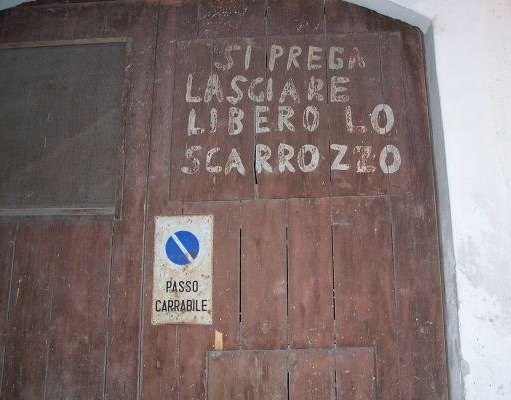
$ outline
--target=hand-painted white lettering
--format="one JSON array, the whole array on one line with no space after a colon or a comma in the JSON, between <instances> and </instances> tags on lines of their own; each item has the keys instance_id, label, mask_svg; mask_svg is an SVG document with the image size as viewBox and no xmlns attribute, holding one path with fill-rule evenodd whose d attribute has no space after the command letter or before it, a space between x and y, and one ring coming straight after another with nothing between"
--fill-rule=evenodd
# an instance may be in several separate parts
<instances>
[{"instance_id":1,"label":"hand-painted white lettering","mask_svg":"<svg viewBox=\"0 0 511 400\"><path fill-rule=\"evenodd\" d=\"M283 47L278 45L273 44L270 49L270 53L268 67L270 71L274 70L276 60L284 54Z\"/></svg>"},{"instance_id":2,"label":"hand-painted white lettering","mask_svg":"<svg viewBox=\"0 0 511 400\"><path fill-rule=\"evenodd\" d=\"M398 171L401 165L401 158L400 153L397 147L393 145L386 145L380 153L379 160L380 166L383 172L387 174L392 174ZM387 162L389 154L392 155L392 163L389 165Z\"/></svg>"},{"instance_id":3,"label":"hand-painted white lettering","mask_svg":"<svg viewBox=\"0 0 511 400\"><path fill-rule=\"evenodd\" d=\"M359 158L357 162L357 173L371 173L375 172L376 168L374 165L368 165L375 159L375 155L372 152L372 146L356 146L353 150L353 154L358 156Z\"/></svg>"},{"instance_id":4,"label":"hand-painted white lettering","mask_svg":"<svg viewBox=\"0 0 511 400\"><path fill-rule=\"evenodd\" d=\"M303 123L304 127L307 131L312 133L312 132L316 131L319 125L319 112L316 106L307 106L304 111L303 116Z\"/></svg>"},{"instance_id":5,"label":"hand-painted white lettering","mask_svg":"<svg viewBox=\"0 0 511 400\"><path fill-rule=\"evenodd\" d=\"M291 46L289 50L289 52L287 64L287 71L289 71L292 64L295 68L299 69L299 64L297 60L297 57L301 55L302 51L301 47L297 46Z\"/></svg>"},{"instance_id":6,"label":"hand-painted white lettering","mask_svg":"<svg viewBox=\"0 0 511 400\"><path fill-rule=\"evenodd\" d=\"M286 97L290 96L293 100L296 103L300 103L300 97L297 89L292 78L289 78L285 84L283 88L280 96L279 101L281 104L285 102L286 98Z\"/></svg>"},{"instance_id":7,"label":"hand-painted white lettering","mask_svg":"<svg viewBox=\"0 0 511 400\"><path fill-rule=\"evenodd\" d=\"M251 56L252 46L248 45L245 52L245 57L244 62L245 70L248 70L250 67L251 60Z\"/></svg>"},{"instance_id":8,"label":"hand-painted white lettering","mask_svg":"<svg viewBox=\"0 0 511 400\"><path fill-rule=\"evenodd\" d=\"M241 133L243 129L243 124L242 119L243 121L244 114L243 110L236 107L230 107L229 109L228 132L229 135L237 135Z\"/></svg>"},{"instance_id":9,"label":"hand-painted white lettering","mask_svg":"<svg viewBox=\"0 0 511 400\"><path fill-rule=\"evenodd\" d=\"M245 168L239 155L236 149L234 148L233 148L230 153L226 163L224 171L225 175L228 175L234 167L243 177L245 174Z\"/></svg>"},{"instance_id":10,"label":"hand-painted white lettering","mask_svg":"<svg viewBox=\"0 0 511 400\"><path fill-rule=\"evenodd\" d=\"M190 72L188 75L186 88L185 101L194 103L201 102L201 98L197 96L193 96L192 93L193 80L193 76Z\"/></svg>"},{"instance_id":11,"label":"hand-painted white lettering","mask_svg":"<svg viewBox=\"0 0 511 400\"><path fill-rule=\"evenodd\" d=\"M331 144L329 148L338 152L331 165L331 170L333 170L346 171L350 169L350 165L348 164L342 163L342 161L347 152L348 146L339 144Z\"/></svg>"},{"instance_id":12,"label":"hand-painted white lettering","mask_svg":"<svg viewBox=\"0 0 511 400\"><path fill-rule=\"evenodd\" d=\"M308 51L307 67L309 71L314 70L321 69L323 65L315 63L318 61L321 61L322 58L320 54L323 50L322 48L313 46L309 46Z\"/></svg>"},{"instance_id":13,"label":"hand-painted white lettering","mask_svg":"<svg viewBox=\"0 0 511 400\"><path fill-rule=\"evenodd\" d=\"M280 173L283 173L286 169L293 173L295 172L295 168L293 166L290 162L294 155L294 148L289 145L284 143L280 143L278 147L278 169Z\"/></svg>"},{"instance_id":14,"label":"hand-painted white lettering","mask_svg":"<svg viewBox=\"0 0 511 400\"><path fill-rule=\"evenodd\" d=\"M256 144L255 160L256 173L260 174L263 170L269 173L274 172L271 166L268 162L269 158L270 158L272 153L270 147L264 144Z\"/></svg>"},{"instance_id":15,"label":"hand-painted white lettering","mask_svg":"<svg viewBox=\"0 0 511 400\"><path fill-rule=\"evenodd\" d=\"M268 76L257 76L251 72L253 46L232 43L225 46L214 63L214 71L201 82L195 82L196 77L190 72L187 78L185 99L187 103L209 103L202 106L190 104L186 133L194 145L186 144L184 163L180 170L185 174L192 175L203 169L206 173L228 175L235 169L239 175L246 176L245 162L252 166L253 158L245 160L245 152L240 154L232 145L226 148L196 145L203 134L226 135L225 140L241 135L249 127L247 134L266 134L270 136L288 131L297 138L307 134L325 135L320 104L328 99L333 113L344 111L345 132L351 135L350 143L359 137L360 142L350 145L334 143L324 147L308 144L297 147L281 142L276 149L261 143L255 144L254 165L256 174L277 174L301 172L310 173L317 170L319 165L332 151L330 170L334 173L353 173L362 174L375 173L394 174L400 169L402 161L399 149L393 145L373 147L374 136L366 134L371 130L380 135L389 134L395 127L395 112L389 104L379 104L367 110L355 110L349 101L356 91L348 77L349 70L366 67L366 61L357 47L283 46L271 43L268 48ZM285 81L275 80L271 73L277 66L280 72L286 68ZM325 68L337 72L326 81L321 77L315 77ZM292 75L301 68L311 71L307 77ZM248 71L243 75L234 75L236 63L239 70ZM221 103L226 99L230 107L218 107L214 102ZM248 111L255 120L245 120ZM212 143L223 143L224 139L219 139ZM297 129L301 122L303 130ZM334 103L346 103L341 106ZM296 156L296 163L292 160Z\"/></svg>"},{"instance_id":16,"label":"hand-painted white lettering","mask_svg":"<svg viewBox=\"0 0 511 400\"><path fill-rule=\"evenodd\" d=\"M248 96L253 102L257 102L259 103L264 101L264 92L261 90L260 94L255 95L254 93L255 87L259 84L264 82L264 78L260 77L257 77L250 83L248 91Z\"/></svg>"},{"instance_id":17,"label":"hand-painted white lettering","mask_svg":"<svg viewBox=\"0 0 511 400\"><path fill-rule=\"evenodd\" d=\"M261 106L257 105L256 107L255 105L255 128L256 134L262 133L266 133L270 131L269 127L261 125L268 123L268 117L262 115L260 114L265 113L269 111L269 107L267 106Z\"/></svg>"},{"instance_id":18,"label":"hand-painted white lettering","mask_svg":"<svg viewBox=\"0 0 511 400\"><path fill-rule=\"evenodd\" d=\"M350 57L349 56L348 66L349 70L354 68L356 64L361 68L365 68L366 65L365 60L362 55L360 51L356 46L352 50Z\"/></svg>"},{"instance_id":19,"label":"hand-painted white lettering","mask_svg":"<svg viewBox=\"0 0 511 400\"><path fill-rule=\"evenodd\" d=\"M209 103L212 99L214 95L218 102L222 103L224 99L218 75L214 73L209 76L209 77L205 91L204 98L204 102Z\"/></svg>"},{"instance_id":20,"label":"hand-painted white lettering","mask_svg":"<svg viewBox=\"0 0 511 400\"><path fill-rule=\"evenodd\" d=\"M299 167L302 172L311 172L315 170L319 164L320 156L319 149L315 146L310 144L306 144L301 147L298 153L297 158L297 163ZM306 158L307 154L310 154L310 160L306 163Z\"/></svg>"},{"instance_id":21,"label":"hand-painted white lettering","mask_svg":"<svg viewBox=\"0 0 511 400\"><path fill-rule=\"evenodd\" d=\"M223 170L221 166L211 166L211 161L214 154L218 152L221 148L216 147L211 149L207 152L206 163L206 170L211 173L219 173Z\"/></svg>"},{"instance_id":22,"label":"hand-painted white lettering","mask_svg":"<svg viewBox=\"0 0 511 400\"><path fill-rule=\"evenodd\" d=\"M188 147L185 151L185 157L190 160L191 160L191 166L183 166L181 169L182 172L186 174L192 174L196 173L199 169L200 165L200 160L193 156L193 153L201 150L203 146L196 145Z\"/></svg>"},{"instance_id":23,"label":"hand-painted white lettering","mask_svg":"<svg viewBox=\"0 0 511 400\"><path fill-rule=\"evenodd\" d=\"M231 86L232 90L236 93L236 97L232 96L227 96L226 99L230 104L235 105L243 99L243 91L239 88L238 83L239 82L247 82L247 78L241 75L236 75L231 81Z\"/></svg>"},{"instance_id":24,"label":"hand-painted white lettering","mask_svg":"<svg viewBox=\"0 0 511 400\"><path fill-rule=\"evenodd\" d=\"M389 105L385 104L378 104L373 110L371 114L371 124L375 132L384 135L391 131L394 125L395 120L394 118L394 114L392 109ZM384 113L385 120L385 124L383 127L379 124L381 119L379 114Z\"/></svg>"},{"instance_id":25,"label":"hand-painted white lettering","mask_svg":"<svg viewBox=\"0 0 511 400\"><path fill-rule=\"evenodd\" d=\"M210 110L210 131L212 134L216 133L217 128L218 118L217 109L213 107Z\"/></svg>"},{"instance_id":26,"label":"hand-painted white lettering","mask_svg":"<svg viewBox=\"0 0 511 400\"><path fill-rule=\"evenodd\" d=\"M308 88L308 92L307 97L308 101L311 101L315 99L320 102L324 101L324 96L320 93L324 86L324 83L322 79L316 78L312 76L309 81Z\"/></svg>"},{"instance_id":27,"label":"hand-painted white lettering","mask_svg":"<svg viewBox=\"0 0 511 400\"><path fill-rule=\"evenodd\" d=\"M292 107L288 106L279 106L278 111L278 128L281 133L284 129L285 125L291 132L295 132L295 128L291 122L288 120L294 115L294 111Z\"/></svg>"},{"instance_id":28,"label":"hand-painted white lettering","mask_svg":"<svg viewBox=\"0 0 511 400\"><path fill-rule=\"evenodd\" d=\"M219 155L222 150L218 147L213 147L206 153L205 162L205 169L208 173L217 174L223 170L226 176L235 168L240 175L246 176L246 171L240 155L236 149L232 149L223 168L212 160ZM307 173L315 171L324 156L319 148L311 144L307 144L299 147L296 159L298 167L302 172ZM353 161L356 165L354 172L361 174L375 173L378 168L372 164L376 157L372 146L356 146L352 149ZM398 171L402 163L400 152L396 146L387 144L379 153L379 165L382 172L386 174L392 174ZM273 174L274 170L271 164L272 150L268 145L259 143L255 147L255 169L258 174L262 173ZM276 169L281 173L288 171L293 173L297 171L291 162L295 154L295 147L285 143L280 143L277 150ZM349 149L346 144L330 144L330 150L336 152L330 167L331 171L344 172L352 169L352 165L343 161ZM198 157L198 152L203 151L203 146L188 146L185 152L185 158L189 160L189 164L180 168L182 172L190 175L199 172L201 163Z\"/></svg>"},{"instance_id":29,"label":"hand-painted white lettering","mask_svg":"<svg viewBox=\"0 0 511 400\"><path fill-rule=\"evenodd\" d=\"M272 78L268 78L267 82L267 86L266 90L267 94L267 101L270 102L273 100L273 80Z\"/></svg>"},{"instance_id":30,"label":"hand-painted white lettering","mask_svg":"<svg viewBox=\"0 0 511 400\"><path fill-rule=\"evenodd\" d=\"M204 129L196 127L196 112L194 108L192 108L189 113L188 124L188 128L187 130L188 136L197 135L204 133Z\"/></svg>"},{"instance_id":31,"label":"hand-painted white lettering","mask_svg":"<svg viewBox=\"0 0 511 400\"><path fill-rule=\"evenodd\" d=\"M237 44L228 44L224 49L224 56L226 61L225 63L215 62L214 63L215 67L220 70L225 71L229 70L233 67L234 61L231 54L232 51L237 51L241 50L241 47Z\"/></svg>"},{"instance_id":32,"label":"hand-painted white lettering","mask_svg":"<svg viewBox=\"0 0 511 400\"><path fill-rule=\"evenodd\" d=\"M344 49L345 48L341 47L332 46L329 50L329 54L328 65L329 69L334 70L342 69L344 63L342 58L340 57L336 58L336 54L342 55L344 53Z\"/></svg>"},{"instance_id":33,"label":"hand-painted white lettering","mask_svg":"<svg viewBox=\"0 0 511 400\"><path fill-rule=\"evenodd\" d=\"M346 127L348 132L350 133L363 134L367 133L367 127L364 125L355 125L353 124L353 120L351 106L347 105L345 109L345 113Z\"/></svg>"},{"instance_id":34,"label":"hand-painted white lettering","mask_svg":"<svg viewBox=\"0 0 511 400\"><path fill-rule=\"evenodd\" d=\"M333 76L331 77L330 100L332 103L337 102L341 102L345 103L349 101L349 95L345 94L348 90L346 86L342 85L349 82L349 78L340 76Z\"/></svg>"}]
</instances>

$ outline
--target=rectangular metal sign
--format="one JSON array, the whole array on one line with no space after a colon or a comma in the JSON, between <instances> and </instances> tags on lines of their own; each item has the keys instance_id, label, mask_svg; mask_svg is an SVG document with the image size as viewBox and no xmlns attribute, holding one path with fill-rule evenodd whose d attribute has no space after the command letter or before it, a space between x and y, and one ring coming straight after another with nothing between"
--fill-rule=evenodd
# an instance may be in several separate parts
<instances>
[{"instance_id":1,"label":"rectangular metal sign","mask_svg":"<svg viewBox=\"0 0 511 400\"><path fill-rule=\"evenodd\" d=\"M153 278L152 324L212 324L212 281L213 215L202 215L200 216L155 216L154 264Z\"/></svg>"}]
</instances>

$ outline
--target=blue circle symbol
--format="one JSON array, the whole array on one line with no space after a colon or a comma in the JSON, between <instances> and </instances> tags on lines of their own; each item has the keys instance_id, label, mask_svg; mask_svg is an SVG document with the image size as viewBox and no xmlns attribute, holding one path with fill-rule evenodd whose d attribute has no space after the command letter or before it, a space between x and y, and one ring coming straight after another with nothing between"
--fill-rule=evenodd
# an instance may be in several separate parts
<instances>
[{"instance_id":1,"label":"blue circle symbol","mask_svg":"<svg viewBox=\"0 0 511 400\"><path fill-rule=\"evenodd\" d=\"M181 266L187 265L197 258L199 251L199 241L195 235L188 231L179 231L169 236L165 246L166 254L170 261Z\"/></svg>"}]
</instances>

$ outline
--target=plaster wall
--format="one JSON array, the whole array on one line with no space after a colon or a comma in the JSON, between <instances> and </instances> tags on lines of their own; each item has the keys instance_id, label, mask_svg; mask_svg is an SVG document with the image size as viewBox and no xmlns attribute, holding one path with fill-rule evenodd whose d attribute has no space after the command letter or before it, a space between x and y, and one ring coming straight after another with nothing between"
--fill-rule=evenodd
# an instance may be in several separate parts
<instances>
[{"instance_id":1,"label":"plaster wall","mask_svg":"<svg viewBox=\"0 0 511 400\"><path fill-rule=\"evenodd\" d=\"M507 399L511 399L511 263L509 253L511 246L511 26L511 1L504 0L349 0L351 2L418 26L425 32L431 114L438 196L438 206L446 291L447 334L452 399Z\"/></svg>"}]
</instances>

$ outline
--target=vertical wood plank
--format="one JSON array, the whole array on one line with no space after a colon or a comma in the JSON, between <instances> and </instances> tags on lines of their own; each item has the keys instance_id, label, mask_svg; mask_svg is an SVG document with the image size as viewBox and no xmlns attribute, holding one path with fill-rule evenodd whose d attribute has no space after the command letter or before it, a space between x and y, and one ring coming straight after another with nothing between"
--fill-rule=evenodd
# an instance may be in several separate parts
<instances>
[{"instance_id":1,"label":"vertical wood plank","mask_svg":"<svg viewBox=\"0 0 511 400\"><path fill-rule=\"evenodd\" d=\"M324 17L323 2L315 0L268 0L267 23L267 35L274 35L312 34L324 34Z\"/></svg>"},{"instance_id":2,"label":"vertical wood plank","mask_svg":"<svg viewBox=\"0 0 511 400\"><path fill-rule=\"evenodd\" d=\"M209 173L204 166L206 154L211 147L215 147L216 139L209 131L210 107L220 105L217 95L212 97L211 103L204 103L203 98L212 66L212 50L209 41L179 41L176 46L175 71L175 84L173 96L173 120L172 125L170 198L174 200L214 200L216 178L215 174ZM194 110L196 121L195 127L204 129L203 133L192 134L188 132L189 117ZM186 102L188 80L191 75L192 79L191 94L197 98L195 102ZM201 159L201 165L196 168L186 151L196 150L191 155ZM186 167L190 168L186 173L182 170Z\"/></svg>"},{"instance_id":3,"label":"vertical wood plank","mask_svg":"<svg viewBox=\"0 0 511 400\"><path fill-rule=\"evenodd\" d=\"M265 22L266 2L259 0L201 0L199 8L198 35L199 38L240 37L245 37L264 36L265 30Z\"/></svg>"},{"instance_id":4,"label":"vertical wood plank","mask_svg":"<svg viewBox=\"0 0 511 400\"><path fill-rule=\"evenodd\" d=\"M4 41L11 42L65 40L103 37L104 33L105 7L99 3L92 4L57 4L51 7L32 7L28 6L11 9L7 12Z\"/></svg>"},{"instance_id":5,"label":"vertical wood plank","mask_svg":"<svg viewBox=\"0 0 511 400\"><path fill-rule=\"evenodd\" d=\"M337 349L335 363L336 363L338 391L338 400L374 400L377 398L382 398L380 390L376 394L376 378L375 355L373 349L368 348Z\"/></svg>"},{"instance_id":6,"label":"vertical wood plank","mask_svg":"<svg viewBox=\"0 0 511 400\"><path fill-rule=\"evenodd\" d=\"M56 16L61 17L61 13L52 10L49 12L46 8L32 7L17 7L4 11L6 16L3 40L8 43L14 42L54 40L57 34L55 34L59 24L51 20ZM50 21L55 23L49 23Z\"/></svg>"},{"instance_id":7,"label":"vertical wood plank","mask_svg":"<svg viewBox=\"0 0 511 400\"><path fill-rule=\"evenodd\" d=\"M290 378L289 385L289 389L290 399L297 400L336 400L336 389L335 350L289 350L289 374Z\"/></svg>"},{"instance_id":8,"label":"vertical wood plank","mask_svg":"<svg viewBox=\"0 0 511 400\"><path fill-rule=\"evenodd\" d=\"M4 367L4 360L5 348L9 327L9 304L12 282L12 277L16 238L17 223L2 222L0 225L0 397L2 397L2 386Z\"/></svg>"},{"instance_id":9,"label":"vertical wood plank","mask_svg":"<svg viewBox=\"0 0 511 400\"><path fill-rule=\"evenodd\" d=\"M308 70L307 59L310 46L322 48L324 41L322 37L309 35L305 36L269 37L267 52L271 57L273 46L282 46L284 55L277 58L274 64L269 63L267 75L272 78L274 90L273 99L267 102L268 113L261 113L268 117L269 132L256 133L256 142L268 146L272 153L266 167L261 167L261 172L257 174L259 194L260 198L313 197L320 197L329 195L330 167L328 140L329 140L326 105L327 101L327 83L326 64L323 60L316 63L317 69ZM323 83L323 87L308 101L308 90L312 76ZM296 57L298 68L294 63L288 64L287 50L296 45L301 49L301 55ZM282 154L288 154L289 160L285 166L279 162L280 158L279 152L283 144ZM296 88L297 95L282 94L285 87ZM278 124L282 106L282 114L287 116L287 123ZM307 115L308 129L304 125L304 115ZM318 50L316 56L320 57L327 56ZM318 118L314 123L315 112ZM271 167L272 173L266 170ZM317 157L315 161L313 154Z\"/></svg>"},{"instance_id":10,"label":"vertical wood plank","mask_svg":"<svg viewBox=\"0 0 511 400\"><path fill-rule=\"evenodd\" d=\"M336 321L337 344L341 346L377 346L378 393L381 399L397 399L400 395L399 381L398 346L396 327L395 295L392 250L392 241L389 206L387 198L332 199L333 217Z\"/></svg>"},{"instance_id":11,"label":"vertical wood plank","mask_svg":"<svg viewBox=\"0 0 511 400\"><path fill-rule=\"evenodd\" d=\"M291 348L328 348L334 345L334 333L332 248L330 222L330 199L289 199L288 204L289 277L289 344Z\"/></svg>"},{"instance_id":12,"label":"vertical wood plank","mask_svg":"<svg viewBox=\"0 0 511 400\"><path fill-rule=\"evenodd\" d=\"M112 1L104 4L105 13L103 26L104 36L109 37L115 37L132 36L133 23L136 19L137 12L137 7L135 7L131 4L123 2Z\"/></svg>"},{"instance_id":13,"label":"vertical wood plank","mask_svg":"<svg viewBox=\"0 0 511 400\"><path fill-rule=\"evenodd\" d=\"M275 349L284 348L287 344L287 297L286 234L286 202L281 200L267 200L263 201L242 201L241 222L242 230L241 247L241 347L245 349Z\"/></svg>"},{"instance_id":14,"label":"vertical wood plank","mask_svg":"<svg viewBox=\"0 0 511 400\"><path fill-rule=\"evenodd\" d=\"M240 213L239 202L209 202L205 203L184 203L184 214L194 215L209 214L214 215L213 252L213 326L178 326L179 348L179 398L204 399L206 395L206 356L208 350L213 350L215 331L220 332L223 338L223 349L237 349L239 345L239 284L240 262Z\"/></svg>"},{"instance_id":15,"label":"vertical wood plank","mask_svg":"<svg viewBox=\"0 0 511 400\"><path fill-rule=\"evenodd\" d=\"M433 398L444 399L448 398L442 300L443 292L438 247L433 175L431 147L427 103L427 96L422 43L420 33L414 29L402 29L404 61L404 82L406 101L407 128L411 139L411 174L412 194L408 196L392 196L392 209L395 228L394 238L396 281L399 309L399 334L402 390L403 398Z\"/></svg>"},{"instance_id":16,"label":"vertical wood plank","mask_svg":"<svg viewBox=\"0 0 511 400\"><path fill-rule=\"evenodd\" d=\"M56 232L54 224L42 222L20 223L17 242L10 306L10 318L11 324L6 346L5 367L2 391L2 396L8 399L33 398L44 398L45 392L45 374L47 362L48 336L52 298L52 285L53 273L56 256L54 241Z\"/></svg>"},{"instance_id":17,"label":"vertical wood plank","mask_svg":"<svg viewBox=\"0 0 511 400\"><path fill-rule=\"evenodd\" d=\"M380 33L380 52L382 76L382 103L390 105L394 111L394 126L385 136L385 142L387 146L394 146L398 149L401 164L398 170L388 174L389 184L389 193L406 193L410 191L410 171L411 167L410 148L410 133L406 123L407 113L406 99L403 84L403 45L400 32L393 32L389 33ZM394 155L388 155L386 162L387 165L394 165L395 160Z\"/></svg>"},{"instance_id":18,"label":"vertical wood plank","mask_svg":"<svg viewBox=\"0 0 511 400\"><path fill-rule=\"evenodd\" d=\"M380 103L382 87L378 35L374 34L360 34L358 35L329 35L326 40L328 46L335 46L344 47L346 54L343 68L339 70L328 70L328 83L333 79L349 79L345 84L347 91L342 93L348 97L340 102L329 102L330 124L330 144L345 145L345 153L340 162L349 165L342 169L338 168L331 171L331 192L332 196L353 195L371 195L386 194L388 190L388 176L384 174L379 165L379 153L386 143L384 137L373 130L369 116L376 105ZM334 160L342 153L337 149L333 149L330 158ZM348 125L348 119L352 124L351 130ZM355 62L349 63L351 56ZM350 118L346 115L351 111Z\"/></svg>"},{"instance_id":19,"label":"vertical wood plank","mask_svg":"<svg viewBox=\"0 0 511 400\"><path fill-rule=\"evenodd\" d=\"M99 398L103 396L105 350L106 344L108 289L111 254L111 223L107 221L58 222L54 239L56 250L49 345L46 392L46 398Z\"/></svg>"},{"instance_id":20,"label":"vertical wood plank","mask_svg":"<svg viewBox=\"0 0 511 400\"><path fill-rule=\"evenodd\" d=\"M241 99L232 104L227 99L222 103L215 105L218 115L218 123L217 132L211 137L214 139L211 145L219 148L218 152L212 159L211 166L220 166L221 171L215 174L208 173L215 181L214 188L215 198L221 199L254 198L255 175L254 166L254 154L255 142L254 121L255 107L253 102L246 95ZM237 39L220 39L213 41L213 67L211 72L218 74L222 82L230 82L237 76L244 76L249 82L238 82L241 86L246 85L257 77L264 77L266 69L266 44L263 38L253 38L245 39L239 38ZM243 111L242 130L237 134L229 134L228 119L231 111L236 109ZM236 150L243 163L245 174L240 174L235 167L226 175L226 165L232 149ZM225 54L227 47L234 43L239 46L241 50L230 52L234 63L232 68L224 71L216 65L226 65L226 58ZM251 50L251 58L249 70L244 69L246 49L250 46ZM229 96L227 90L224 96ZM261 84L258 89L265 87Z\"/></svg>"},{"instance_id":21,"label":"vertical wood plank","mask_svg":"<svg viewBox=\"0 0 511 400\"><path fill-rule=\"evenodd\" d=\"M326 34L333 34L374 32L373 22L374 16L376 13L368 9L342 1L336 0L325 0Z\"/></svg>"},{"instance_id":22,"label":"vertical wood plank","mask_svg":"<svg viewBox=\"0 0 511 400\"><path fill-rule=\"evenodd\" d=\"M147 399L168 397L176 398L178 394L179 373L178 368L178 339L177 326L155 326L151 324L154 249L154 218L158 215L180 215L182 211L182 202L169 202L171 129L173 98L169 93L173 93L176 55L175 39L191 37L195 34L197 7L191 2L190 4L174 5L161 5L158 24L158 37L155 72L150 158L148 205L147 229L145 250L144 305L142 321L143 325L143 340L141 350L141 397Z\"/></svg>"},{"instance_id":23,"label":"vertical wood plank","mask_svg":"<svg viewBox=\"0 0 511 400\"><path fill-rule=\"evenodd\" d=\"M0 12L0 42L3 42L4 40L4 34L6 26L6 12L4 11L2 12Z\"/></svg>"},{"instance_id":24,"label":"vertical wood plank","mask_svg":"<svg viewBox=\"0 0 511 400\"><path fill-rule=\"evenodd\" d=\"M85 4L61 5L51 9L56 10L55 22L52 22L60 27L56 36L67 39L81 39L102 37L104 33L105 9L105 3L96 4Z\"/></svg>"},{"instance_id":25,"label":"vertical wood plank","mask_svg":"<svg viewBox=\"0 0 511 400\"><path fill-rule=\"evenodd\" d=\"M208 357L209 368L208 395L209 400L242 399L267 399L282 400L289 399L286 380L287 376L286 372L287 356L285 351L228 351L226 352L209 352Z\"/></svg>"},{"instance_id":26,"label":"vertical wood plank","mask_svg":"<svg viewBox=\"0 0 511 400\"><path fill-rule=\"evenodd\" d=\"M151 319L153 286L154 248L154 233L155 227L154 220L156 215L180 215L182 211L182 202L169 203L158 200L159 196L155 196L151 202L151 208L147 221L146 248L144 290L144 305L142 318L143 330L141 353L141 385L140 392L143 399L154 399L166 397L177 398L179 389L178 362L179 347L177 326L169 325L151 325ZM150 186L150 193L156 190Z\"/></svg>"},{"instance_id":27,"label":"vertical wood plank","mask_svg":"<svg viewBox=\"0 0 511 400\"><path fill-rule=\"evenodd\" d=\"M107 397L128 399L135 398L138 392L139 354L141 322L142 268L144 261L143 247L146 230L144 229L148 163L149 155L149 141L154 71L155 44L157 25L157 8L153 5L146 5L136 3L136 13L132 16L133 32L132 81L126 150L126 167L124 181L122 220L115 225L114 231L113 256L108 353L107 358Z\"/></svg>"}]
</instances>

